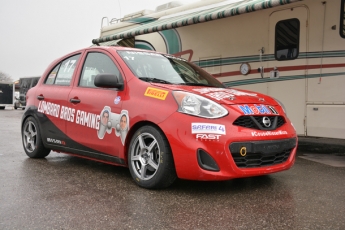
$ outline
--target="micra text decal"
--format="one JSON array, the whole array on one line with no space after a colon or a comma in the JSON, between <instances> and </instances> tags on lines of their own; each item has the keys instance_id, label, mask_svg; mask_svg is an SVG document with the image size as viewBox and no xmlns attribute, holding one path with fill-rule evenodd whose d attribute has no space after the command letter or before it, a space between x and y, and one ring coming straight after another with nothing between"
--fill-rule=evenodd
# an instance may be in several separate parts
<instances>
[{"instance_id":1,"label":"micra text decal","mask_svg":"<svg viewBox=\"0 0 345 230\"><path fill-rule=\"evenodd\" d=\"M240 105L238 106L242 111L245 115L264 114L278 114L278 113L273 106L257 105L255 104L251 106L247 105Z\"/></svg>"},{"instance_id":2,"label":"micra text decal","mask_svg":"<svg viewBox=\"0 0 345 230\"><path fill-rule=\"evenodd\" d=\"M77 124L98 130L99 128L100 115L83 111L81 110L76 110L73 108L63 106L49 102L44 101L40 101L38 107L38 112L58 118L71 122L75 122Z\"/></svg>"}]
</instances>

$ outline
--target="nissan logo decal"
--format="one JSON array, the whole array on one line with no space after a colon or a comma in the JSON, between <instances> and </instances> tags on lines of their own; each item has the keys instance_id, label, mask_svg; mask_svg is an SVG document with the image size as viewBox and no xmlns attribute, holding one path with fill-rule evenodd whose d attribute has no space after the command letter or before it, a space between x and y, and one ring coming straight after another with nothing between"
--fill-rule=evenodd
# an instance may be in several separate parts
<instances>
[{"instance_id":1,"label":"nissan logo decal","mask_svg":"<svg viewBox=\"0 0 345 230\"><path fill-rule=\"evenodd\" d=\"M264 126L267 128L271 126L271 120L267 117L263 117L263 120L262 121Z\"/></svg>"}]
</instances>

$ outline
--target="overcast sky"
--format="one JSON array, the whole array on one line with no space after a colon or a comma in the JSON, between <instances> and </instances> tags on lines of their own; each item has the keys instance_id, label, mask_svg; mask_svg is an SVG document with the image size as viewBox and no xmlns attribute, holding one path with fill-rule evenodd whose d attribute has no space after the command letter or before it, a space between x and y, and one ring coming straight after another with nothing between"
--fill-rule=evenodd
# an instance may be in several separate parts
<instances>
[{"instance_id":1,"label":"overcast sky","mask_svg":"<svg viewBox=\"0 0 345 230\"><path fill-rule=\"evenodd\" d=\"M92 45L92 39L99 37L102 17L115 18L123 17L124 15L146 9L154 10L159 5L172 1L173 0L0 0L0 71L5 73L12 77L13 80L29 76L40 76L52 61L64 55L79 49Z\"/></svg>"}]
</instances>

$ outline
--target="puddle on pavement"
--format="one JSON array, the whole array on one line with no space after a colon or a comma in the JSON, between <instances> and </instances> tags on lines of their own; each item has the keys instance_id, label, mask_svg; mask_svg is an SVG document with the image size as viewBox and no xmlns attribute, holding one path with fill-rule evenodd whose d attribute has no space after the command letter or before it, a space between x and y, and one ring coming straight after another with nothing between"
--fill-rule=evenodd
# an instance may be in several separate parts
<instances>
[{"instance_id":1,"label":"puddle on pavement","mask_svg":"<svg viewBox=\"0 0 345 230\"><path fill-rule=\"evenodd\" d=\"M298 156L301 158L324 164L335 167L345 167L345 156L343 155L339 156L341 155L322 154L303 154L303 156Z\"/></svg>"}]
</instances>

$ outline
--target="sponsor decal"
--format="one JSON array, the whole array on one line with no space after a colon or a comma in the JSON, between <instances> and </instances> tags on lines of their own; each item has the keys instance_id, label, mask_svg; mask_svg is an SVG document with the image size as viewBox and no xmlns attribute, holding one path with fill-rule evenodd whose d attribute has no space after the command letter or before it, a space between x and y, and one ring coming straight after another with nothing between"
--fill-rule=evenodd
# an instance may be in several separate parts
<instances>
[{"instance_id":1,"label":"sponsor decal","mask_svg":"<svg viewBox=\"0 0 345 230\"><path fill-rule=\"evenodd\" d=\"M278 130L280 131L273 131L259 132L253 131L255 132L251 132L252 136L258 137L267 136L272 136L285 135L289 133L286 131Z\"/></svg>"},{"instance_id":2,"label":"sponsor decal","mask_svg":"<svg viewBox=\"0 0 345 230\"><path fill-rule=\"evenodd\" d=\"M267 106L271 111L273 114L278 114L278 113L274 107L272 106Z\"/></svg>"},{"instance_id":3,"label":"sponsor decal","mask_svg":"<svg viewBox=\"0 0 345 230\"><path fill-rule=\"evenodd\" d=\"M257 105L255 104L250 106L246 104L244 105L238 105L238 106L244 114L245 115L265 114L275 114L277 115L278 113L273 106Z\"/></svg>"},{"instance_id":4,"label":"sponsor decal","mask_svg":"<svg viewBox=\"0 0 345 230\"><path fill-rule=\"evenodd\" d=\"M225 135L226 133L225 125L209 123L193 123L192 122L191 127L192 134L203 133L218 134Z\"/></svg>"},{"instance_id":5,"label":"sponsor decal","mask_svg":"<svg viewBox=\"0 0 345 230\"><path fill-rule=\"evenodd\" d=\"M103 139L106 133L111 134L113 128L115 131L115 135L120 138L123 145L124 145L127 134L129 130L129 120L128 111L126 110L122 110L120 114L111 112L111 108L109 106L105 106L103 110L101 111L100 116L101 118L99 122L99 128L97 132L97 135L99 139Z\"/></svg>"},{"instance_id":6,"label":"sponsor decal","mask_svg":"<svg viewBox=\"0 0 345 230\"><path fill-rule=\"evenodd\" d=\"M257 96L257 94L252 93L248 93L232 89L220 88L204 88L200 89L193 89L193 90L217 100L220 100L226 98L233 98L236 96Z\"/></svg>"},{"instance_id":7,"label":"sponsor decal","mask_svg":"<svg viewBox=\"0 0 345 230\"><path fill-rule=\"evenodd\" d=\"M198 133L200 134L196 134L196 139L199 140L210 140L219 141L219 139L221 135L215 134L204 134Z\"/></svg>"},{"instance_id":8,"label":"sponsor decal","mask_svg":"<svg viewBox=\"0 0 345 230\"><path fill-rule=\"evenodd\" d=\"M121 100L121 96L117 96L114 100L114 104L119 104L119 103Z\"/></svg>"},{"instance_id":9,"label":"sponsor decal","mask_svg":"<svg viewBox=\"0 0 345 230\"><path fill-rule=\"evenodd\" d=\"M132 51L126 51L126 54L130 55L132 54L136 55L149 56L160 56L160 57L163 55L159 54L150 52ZM129 56L131 57L129 57L125 56L124 58L128 59L126 60L130 59L134 60L134 57Z\"/></svg>"},{"instance_id":10,"label":"sponsor decal","mask_svg":"<svg viewBox=\"0 0 345 230\"><path fill-rule=\"evenodd\" d=\"M100 115L95 114L80 110L76 110L73 108L68 107L53 103L45 101L40 101L38 107L38 112L51 116L73 123L95 129L99 130L99 127Z\"/></svg>"},{"instance_id":11,"label":"sponsor decal","mask_svg":"<svg viewBox=\"0 0 345 230\"><path fill-rule=\"evenodd\" d=\"M51 138L47 138L47 142L55 144L66 145L65 141L63 141Z\"/></svg>"},{"instance_id":12,"label":"sponsor decal","mask_svg":"<svg viewBox=\"0 0 345 230\"><path fill-rule=\"evenodd\" d=\"M106 133L110 134L112 131L112 129L115 129L115 135L121 139L122 144L124 145L127 134L129 130L129 116L127 110L122 110L120 114L111 112L111 108L106 105L100 114L95 114L80 110L76 110L72 108L49 102L44 101L40 101L38 107L38 112L77 124L83 126L97 130L97 134L99 139L103 139L105 134ZM50 138L47 138L47 142L58 144L65 145L66 142Z\"/></svg>"},{"instance_id":13,"label":"sponsor decal","mask_svg":"<svg viewBox=\"0 0 345 230\"><path fill-rule=\"evenodd\" d=\"M165 100L167 96L169 91L158 89L150 87L149 86L146 90L144 95L150 97L162 100Z\"/></svg>"},{"instance_id":14,"label":"sponsor decal","mask_svg":"<svg viewBox=\"0 0 345 230\"><path fill-rule=\"evenodd\" d=\"M60 109L60 105L49 102L44 101L40 101L38 107L38 112L48 115L50 115L58 118L59 117Z\"/></svg>"}]
</instances>

